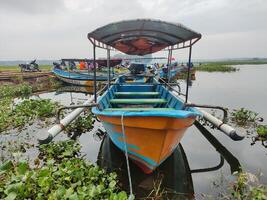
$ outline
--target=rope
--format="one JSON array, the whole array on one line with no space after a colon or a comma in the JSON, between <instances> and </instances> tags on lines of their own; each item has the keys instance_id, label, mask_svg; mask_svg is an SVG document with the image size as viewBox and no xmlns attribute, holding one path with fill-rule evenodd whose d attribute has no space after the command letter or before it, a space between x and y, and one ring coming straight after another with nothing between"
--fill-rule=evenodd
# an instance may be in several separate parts
<instances>
[{"instance_id":1,"label":"rope","mask_svg":"<svg viewBox=\"0 0 267 200\"><path fill-rule=\"evenodd\" d=\"M132 186L131 173L130 171L129 160L127 148L127 146L125 132L123 120L123 114L125 113L122 113L121 117L121 121L122 129L123 137L124 147L126 160L127 168L128 177L129 181L130 193L129 200L133 200L134 198Z\"/></svg>"}]
</instances>

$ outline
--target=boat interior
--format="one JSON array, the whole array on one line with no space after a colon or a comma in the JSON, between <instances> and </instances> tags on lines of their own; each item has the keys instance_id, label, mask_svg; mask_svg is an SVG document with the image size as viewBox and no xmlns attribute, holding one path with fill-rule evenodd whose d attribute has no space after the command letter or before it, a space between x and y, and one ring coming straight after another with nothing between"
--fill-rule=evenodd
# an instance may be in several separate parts
<instances>
[{"instance_id":1,"label":"boat interior","mask_svg":"<svg viewBox=\"0 0 267 200\"><path fill-rule=\"evenodd\" d=\"M183 108L183 102L173 95L160 83L151 77L146 77L146 81L144 82L135 81L129 82L128 77L131 81L133 77L121 76L117 80L113 86L100 98L99 103L99 109L103 111L136 111L134 112L143 111L161 111L182 110Z\"/></svg>"}]
</instances>

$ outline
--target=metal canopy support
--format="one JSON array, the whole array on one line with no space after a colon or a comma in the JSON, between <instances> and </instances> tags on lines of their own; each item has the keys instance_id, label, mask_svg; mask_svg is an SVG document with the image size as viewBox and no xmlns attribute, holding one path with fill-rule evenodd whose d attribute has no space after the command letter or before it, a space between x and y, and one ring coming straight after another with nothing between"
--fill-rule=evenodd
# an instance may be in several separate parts
<instances>
[{"instance_id":1,"label":"metal canopy support","mask_svg":"<svg viewBox=\"0 0 267 200\"><path fill-rule=\"evenodd\" d=\"M169 52L169 60L168 73L168 84L171 80L171 64L172 60L171 62L172 56L172 49L170 49Z\"/></svg>"},{"instance_id":2,"label":"metal canopy support","mask_svg":"<svg viewBox=\"0 0 267 200\"><path fill-rule=\"evenodd\" d=\"M110 78L111 80L110 73L110 49L107 49L107 60L108 74L108 91L110 87Z\"/></svg>"},{"instance_id":3,"label":"metal canopy support","mask_svg":"<svg viewBox=\"0 0 267 200\"><path fill-rule=\"evenodd\" d=\"M189 88L190 76L191 60L192 48L191 42L190 41L189 54L188 66L187 73L187 77L186 92L186 96L185 103L187 103L188 99L188 92Z\"/></svg>"},{"instance_id":4,"label":"metal canopy support","mask_svg":"<svg viewBox=\"0 0 267 200\"><path fill-rule=\"evenodd\" d=\"M168 53L167 60L168 58L167 63L167 84L169 82L169 78L170 70L169 66L170 58L170 50L168 50Z\"/></svg>"},{"instance_id":5,"label":"metal canopy support","mask_svg":"<svg viewBox=\"0 0 267 200\"><path fill-rule=\"evenodd\" d=\"M97 101L97 89L96 74L96 47L94 43L93 45L93 59L94 73L94 98L95 104Z\"/></svg>"}]
</instances>

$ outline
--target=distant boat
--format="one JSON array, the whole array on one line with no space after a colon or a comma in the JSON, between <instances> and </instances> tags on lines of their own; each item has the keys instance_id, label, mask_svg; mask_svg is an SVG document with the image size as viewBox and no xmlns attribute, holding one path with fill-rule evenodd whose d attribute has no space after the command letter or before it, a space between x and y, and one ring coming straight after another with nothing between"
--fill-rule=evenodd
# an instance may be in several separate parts
<instances>
[{"instance_id":1,"label":"distant boat","mask_svg":"<svg viewBox=\"0 0 267 200\"><path fill-rule=\"evenodd\" d=\"M69 70L69 66L63 66L58 64L54 64L54 68L52 70L53 74L59 79L64 82L68 84L83 86L94 86L94 75L92 71L88 74L88 69L86 70L73 70L75 69ZM101 72L97 72L96 79L96 81L107 81L108 79L108 72L106 71L99 71ZM62 61L67 62L65 61L78 62L88 62L92 62L92 60L86 59L62 59ZM120 64L122 60L120 59L115 59L110 61L110 67L113 67ZM105 60L98 60L95 62L102 67L106 67L107 65L107 61ZM113 79L119 74L115 74L111 73L110 76L111 79Z\"/></svg>"},{"instance_id":2,"label":"distant boat","mask_svg":"<svg viewBox=\"0 0 267 200\"><path fill-rule=\"evenodd\" d=\"M183 67L179 66L172 66L170 70L170 80L176 77L178 73L180 73L183 69ZM168 68L166 67L162 68L161 68L159 72L159 77L165 80L169 79L168 78Z\"/></svg>"}]
</instances>

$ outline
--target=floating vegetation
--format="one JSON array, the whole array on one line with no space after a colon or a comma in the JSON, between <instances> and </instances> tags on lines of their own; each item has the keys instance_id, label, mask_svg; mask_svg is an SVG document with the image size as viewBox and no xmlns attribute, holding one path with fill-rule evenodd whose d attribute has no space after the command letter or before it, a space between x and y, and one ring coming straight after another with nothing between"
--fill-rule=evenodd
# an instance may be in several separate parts
<instances>
[{"instance_id":1,"label":"floating vegetation","mask_svg":"<svg viewBox=\"0 0 267 200\"><path fill-rule=\"evenodd\" d=\"M260 141L265 148L267 148L267 125L258 125L256 129L257 136L252 137L252 141L251 145L253 145L258 141Z\"/></svg>"},{"instance_id":2,"label":"floating vegetation","mask_svg":"<svg viewBox=\"0 0 267 200\"><path fill-rule=\"evenodd\" d=\"M231 121L237 125L243 127L252 126L250 125L255 125L257 121L258 117L258 113L255 112L244 108L240 108L242 109L235 110L232 112L231 113Z\"/></svg>"},{"instance_id":3,"label":"floating vegetation","mask_svg":"<svg viewBox=\"0 0 267 200\"><path fill-rule=\"evenodd\" d=\"M11 139L6 141L2 140L0 142L0 164L4 162L6 160L17 160L23 158L21 157L27 158L27 154L26 156L28 150L34 148L35 146L35 145L29 142L24 141L23 139L19 138L16 137L15 139L11 140Z\"/></svg>"},{"instance_id":4,"label":"floating vegetation","mask_svg":"<svg viewBox=\"0 0 267 200\"><path fill-rule=\"evenodd\" d=\"M211 195L207 195L203 194L202 196L206 199L215 199L236 200L266 200L267 198L267 185L265 184L261 184L260 181L260 176L261 174L257 176L253 174L246 172L241 172L239 173L234 173L235 176L226 178L222 173L219 179L219 180L214 181L213 184L214 190L213 190Z\"/></svg>"},{"instance_id":5,"label":"floating vegetation","mask_svg":"<svg viewBox=\"0 0 267 200\"><path fill-rule=\"evenodd\" d=\"M89 131L93 128L93 124L95 120L94 121L93 116L91 112L87 112L82 115L78 117L77 118L76 120L69 125L67 126L65 130L69 137L73 138L71 139L76 139L77 137L77 136L81 135L81 134Z\"/></svg>"},{"instance_id":6,"label":"floating vegetation","mask_svg":"<svg viewBox=\"0 0 267 200\"><path fill-rule=\"evenodd\" d=\"M77 157L79 154L81 147L79 143L73 140L68 140L66 141L52 142L48 144L46 144L40 145L39 149L40 153L38 157L43 160L48 160L52 159L58 161L56 162L62 161L62 159Z\"/></svg>"},{"instance_id":7,"label":"floating vegetation","mask_svg":"<svg viewBox=\"0 0 267 200\"><path fill-rule=\"evenodd\" d=\"M234 67L222 64L216 63L206 63L208 64L203 64L194 68L198 71L215 72L234 72L239 70L239 69Z\"/></svg>"},{"instance_id":8,"label":"floating vegetation","mask_svg":"<svg viewBox=\"0 0 267 200\"><path fill-rule=\"evenodd\" d=\"M18 85L4 85L0 86L0 99L10 97L8 98L21 97L29 97L32 93L33 92L32 88L29 84L25 83Z\"/></svg>"},{"instance_id":9,"label":"floating vegetation","mask_svg":"<svg viewBox=\"0 0 267 200\"><path fill-rule=\"evenodd\" d=\"M262 185L258 183L258 180L256 176L249 173L247 173L243 172L238 175L237 180L233 183L232 188L231 199L235 199L239 200L244 199L252 199L254 200L267 199L267 187L266 185Z\"/></svg>"},{"instance_id":10,"label":"floating vegetation","mask_svg":"<svg viewBox=\"0 0 267 200\"><path fill-rule=\"evenodd\" d=\"M52 102L51 100L45 99L27 99L12 108L13 107L12 103L13 101L9 99L5 99L0 101L0 110L2 114L0 116L0 132L11 129L16 128L22 129L27 123L32 123L34 120L39 119L44 119L55 116L57 104Z\"/></svg>"},{"instance_id":11,"label":"floating vegetation","mask_svg":"<svg viewBox=\"0 0 267 200\"><path fill-rule=\"evenodd\" d=\"M267 138L267 125L258 125L257 129L256 129L258 136L265 138Z\"/></svg>"},{"instance_id":12,"label":"floating vegetation","mask_svg":"<svg viewBox=\"0 0 267 200\"><path fill-rule=\"evenodd\" d=\"M36 80L34 85L33 86L33 91L36 92L45 91L49 91L60 88L61 86L62 88L62 82L57 80L56 78L50 77L46 77L42 78L39 78Z\"/></svg>"},{"instance_id":13,"label":"floating vegetation","mask_svg":"<svg viewBox=\"0 0 267 200\"><path fill-rule=\"evenodd\" d=\"M65 141L66 142L54 143L42 146L41 147L41 152L47 156L42 166L36 160L36 166L31 168L26 161L21 161L16 163L9 160L0 166L0 198L3 199L51 199L101 199L122 200L127 199L127 194L119 189L118 184L117 175L114 173L108 173L102 169L74 155L80 150L80 147L73 142ZM61 154L60 159L54 159L53 156L57 154ZM72 151L71 149L74 144L74 148Z\"/></svg>"}]
</instances>

